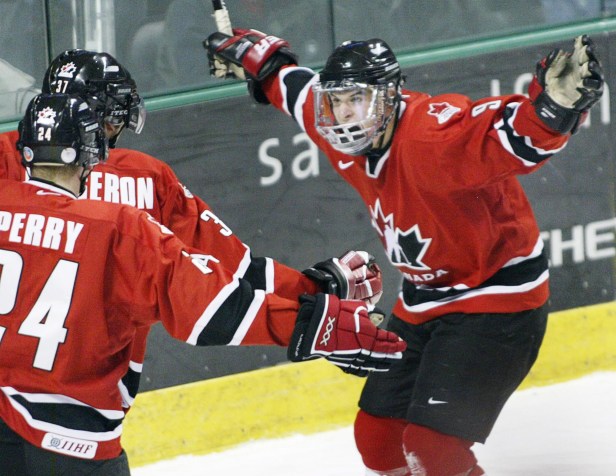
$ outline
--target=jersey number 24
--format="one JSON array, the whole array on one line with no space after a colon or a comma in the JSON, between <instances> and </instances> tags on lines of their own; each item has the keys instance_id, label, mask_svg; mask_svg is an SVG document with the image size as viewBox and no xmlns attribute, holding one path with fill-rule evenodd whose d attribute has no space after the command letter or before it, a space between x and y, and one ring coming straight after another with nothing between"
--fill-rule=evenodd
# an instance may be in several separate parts
<instances>
[{"instance_id":1,"label":"jersey number 24","mask_svg":"<svg viewBox=\"0 0 616 476\"><path fill-rule=\"evenodd\" d=\"M30 311L19 327L18 334L38 338L39 342L33 362L33 367L48 371L52 370L59 345L65 341L67 332L64 323L69 313L78 267L77 263L61 259L56 265ZM2 325L2 317L11 313L15 306L22 275L23 259L17 252L0 249L0 346L6 330Z\"/></svg>"}]
</instances>

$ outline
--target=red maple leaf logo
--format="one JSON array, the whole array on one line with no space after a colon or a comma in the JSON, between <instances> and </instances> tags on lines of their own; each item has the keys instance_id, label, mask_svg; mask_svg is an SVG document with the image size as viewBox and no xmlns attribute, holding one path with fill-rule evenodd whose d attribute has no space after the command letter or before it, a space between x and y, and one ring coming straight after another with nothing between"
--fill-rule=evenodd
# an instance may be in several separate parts
<instances>
[{"instance_id":1,"label":"red maple leaf logo","mask_svg":"<svg viewBox=\"0 0 616 476\"><path fill-rule=\"evenodd\" d=\"M446 122L454 115L461 110L460 108L452 105L446 102L440 103L433 103L429 104L428 115L431 115L437 117L438 123L442 124Z\"/></svg>"}]
</instances>

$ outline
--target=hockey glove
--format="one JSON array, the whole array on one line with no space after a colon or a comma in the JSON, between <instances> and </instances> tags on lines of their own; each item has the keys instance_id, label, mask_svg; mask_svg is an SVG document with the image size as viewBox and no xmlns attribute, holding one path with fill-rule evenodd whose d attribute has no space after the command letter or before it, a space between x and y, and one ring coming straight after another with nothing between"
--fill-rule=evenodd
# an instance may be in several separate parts
<instances>
[{"instance_id":1,"label":"hockey glove","mask_svg":"<svg viewBox=\"0 0 616 476\"><path fill-rule=\"evenodd\" d=\"M310 360L322 357L339 367L345 372L359 376L366 376L370 372L385 372L395 362L402 358L402 353L406 348L406 343L395 334L378 328L370 321L367 305L359 301L340 300L334 295L318 294L314 296L305 295L300 298L301 305L287 352L288 359L295 362Z\"/></svg>"},{"instance_id":2,"label":"hockey glove","mask_svg":"<svg viewBox=\"0 0 616 476\"><path fill-rule=\"evenodd\" d=\"M586 118L591 107L600 100L603 92L604 76L599 62L596 56L594 44L588 36L584 35L575 38L573 52L571 53L556 49L550 52L548 56L537 63L536 74L529 87L529 95L538 115L547 126L563 134L570 132L575 133Z\"/></svg>"},{"instance_id":3,"label":"hockey glove","mask_svg":"<svg viewBox=\"0 0 616 476\"><path fill-rule=\"evenodd\" d=\"M269 76L276 73L282 66L297 63L297 57L290 51L288 42L275 36L265 34L256 30L233 29L234 36L230 36L220 32L213 33L203 43L207 51L211 74L216 77L229 77L232 64L244 69L249 92L256 102L264 104L270 104L263 91L260 83Z\"/></svg>"},{"instance_id":4,"label":"hockey glove","mask_svg":"<svg viewBox=\"0 0 616 476\"><path fill-rule=\"evenodd\" d=\"M374 261L374 257L364 251L349 251L339 258L333 258L317 263L302 272L321 285L324 292L335 295L342 299L361 300L369 304L375 305L382 296L382 276L380 268Z\"/></svg>"}]
</instances>

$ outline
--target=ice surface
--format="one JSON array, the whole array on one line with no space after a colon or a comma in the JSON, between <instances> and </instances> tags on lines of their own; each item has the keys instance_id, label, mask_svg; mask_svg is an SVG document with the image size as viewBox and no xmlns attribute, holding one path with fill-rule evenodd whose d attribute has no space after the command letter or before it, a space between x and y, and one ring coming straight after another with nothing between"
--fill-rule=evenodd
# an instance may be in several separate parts
<instances>
[{"instance_id":1,"label":"ice surface","mask_svg":"<svg viewBox=\"0 0 616 476\"><path fill-rule=\"evenodd\" d=\"M475 445L474 450L487 476L616 476L616 372L594 374L566 383L516 392L507 404L486 445ZM167 476L172 473L187 476L218 475L241 476L364 476L364 469L354 445L351 426L337 430L310 435L297 435L281 439L250 442L224 452L200 456L185 456L133 469L132 476Z\"/></svg>"}]
</instances>

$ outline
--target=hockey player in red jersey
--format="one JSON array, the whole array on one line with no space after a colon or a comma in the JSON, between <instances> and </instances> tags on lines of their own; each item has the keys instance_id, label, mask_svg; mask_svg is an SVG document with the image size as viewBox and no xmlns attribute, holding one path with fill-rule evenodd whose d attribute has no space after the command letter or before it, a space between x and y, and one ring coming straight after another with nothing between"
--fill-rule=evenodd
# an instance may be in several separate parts
<instances>
[{"instance_id":1,"label":"hockey player in red jersey","mask_svg":"<svg viewBox=\"0 0 616 476\"><path fill-rule=\"evenodd\" d=\"M26 178L26 171L21 162L21 158L16 146L19 136L17 130L1 133L0 134L0 179L8 179L22 181Z\"/></svg>"},{"instance_id":2,"label":"hockey player in red jersey","mask_svg":"<svg viewBox=\"0 0 616 476\"><path fill-rule=\"evenodd\" d=\"M129 474L127 459L120 446L124 397L118 383L129 367L136 331L160 321L171 336L193 345L288 345L290 360L299 361L322 357L352 373L383 372L400 357L406 346L395 334L377 328L370 322L369 305L360 300L342 300L331 294L287 298L258 288L222 263L216 249L205 253L184 243L149 214L132 206L89 200L77 200L94 165L106 159L108 143L97 115L81 97L63 94L39 95L32 100L20 125L19 147L32 175L27 181L0 180L0 425L0 466L3 476L31 476L45 474Z\"/></svg>"},{"instance_id":3,"label":"hockey player in red jersey","mask_svg":"<svg viewBox=\"0 0 616 476\"><path fill-rule=\"evenodd\" d=\"M147 212L187 244L202 250L215 250L220 263L250 282L253 287L294 300L303 293L313 294L320 291L334 292L338 297L364 299L375 304L382 292L380 271L367 253L351 251L338 259L325 260L301 273L267 257L253 257L250 250L210 208L206 203L183 186L172 170L166 163L140 151L115 147L120 134L126 129L140 134L145 122L145 110L135 83L128 70L110 54L77 49L63 52L52 61L45 75L42 90L46 93L60 93L79 94L94 108L103 124L110 143L109 159L98 165L88 177L84 193L80 198L132 205ZM126 376L119 382L126 409L130 408L137 393L146 349L146 339L149 328L145 327L137 333L133 347L133 356ZM11 131L0 135L0 177L23 181L26 177L26 168L22 166L22 158L16 147L19 132Z\"/></svg>"},{"instance_id":4,"label":"hockey player in red jersey","mask_svg":"<svg viewBox=\"0 0 616 476\"><path fill-rule=\"evenodd\" d=\"M233 30L234 37L217 32L204 41L214 76L232 75L229 64L243 67L251 94L258 103L270 103L296 121L326 155L332 166L361 195L391 263L403 274L403 287L387 325L409 344L403 358L385 375L369 375L361 396L355 426L356 446L370 475L409 476L483 475L470 446L477 442L485 442L505 402L522 381L535 361L546 327L548 292L548 263L532 209L516 176L534 172L564 146L602 94L603 76L592 41L584 35L575 39L572 53L554 49L538 66L528 94L490 97L475 102L457 93L434 96L404 89L400 67L391 48L383 40L347 41L333 51L320 74L299 66L286 41L254 30Z\"/></svg>"}]
</instances>

